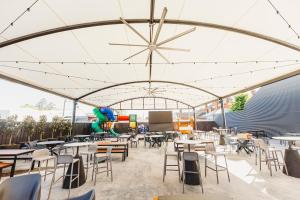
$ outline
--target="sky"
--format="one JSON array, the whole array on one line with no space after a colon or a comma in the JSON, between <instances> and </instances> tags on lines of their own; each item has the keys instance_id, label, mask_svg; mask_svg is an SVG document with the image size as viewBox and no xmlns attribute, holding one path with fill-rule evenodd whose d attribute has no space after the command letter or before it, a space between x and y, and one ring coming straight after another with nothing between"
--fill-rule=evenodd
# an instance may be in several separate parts
<instances>
[{"instance_id":1,"label":"sky","mask_svg":"<svg viewBox=\"0 0 300 200\"><path fill-rule=\"evenodd\" d=\"M25 116L30 115L37 119L38 119L39 115L44 114L48 116L48 122L53 116L57 115L62 116L63 112L63 107L65 99L66 101L65 112L65 116L72 116L73 101L54 95L35 89L0 79L0 88L1 92L0 101L0 112L4 110L8 110L10 115L14 114L18 114L18 120L22 120ZM21 107L26 104L30 104L34 105L42 98L46 99L48 103L51 102L55 104L56 109L52 111L38 111L34 109L26 108ZM79 116L90 114L92 113L92 107L79 103L77 109L77 115L81 115Z\"/></svg>"}]
</instances>

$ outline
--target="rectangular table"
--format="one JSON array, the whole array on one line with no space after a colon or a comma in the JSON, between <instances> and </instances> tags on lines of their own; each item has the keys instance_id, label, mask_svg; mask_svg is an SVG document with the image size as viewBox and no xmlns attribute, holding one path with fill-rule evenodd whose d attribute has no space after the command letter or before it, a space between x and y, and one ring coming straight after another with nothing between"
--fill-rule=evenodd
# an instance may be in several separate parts
<instances>
[{"instance_id":1,"label":"rectangular table","mask_svg":"<svg viewBox=\"0 0 300 200\"><path fill-rule=\"evenodd\" d=\"M18 158L18 156L31 153L35 150L33 149L2 149L4 150L0 150L0 160L13 160L13 165L11 169L10 177L13 177L15 172L16 162Z\"/></svg>"},{"instance_id":2,"label":"rectangular table","mask_svg":"<svg viewBox=\"0 0 300 200\"><path fill-rule=\"evenodd\" d=\"M101 146L104 147L108 146L117 147L124 147L126 152L126 156L127 158L129 153L128 150L128 142L119 142L103 141L99 141L101 142L97 142L97 145L101 147Z\"/></svg>"}]
</instances>

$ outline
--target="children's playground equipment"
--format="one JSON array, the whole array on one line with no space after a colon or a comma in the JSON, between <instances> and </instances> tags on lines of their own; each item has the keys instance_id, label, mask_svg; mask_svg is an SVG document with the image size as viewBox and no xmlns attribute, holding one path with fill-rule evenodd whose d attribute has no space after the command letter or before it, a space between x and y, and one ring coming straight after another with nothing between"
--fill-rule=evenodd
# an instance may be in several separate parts
<instances>
[{"instance_id":1,"label":"children's playground equipment","mask_svg":"<svg viewBox=\"0 0 300 200\"><path fill-rule=\"evenodd\" d=\"M94 107L93 112L97 118L97 120L92 123L92 127L95 132L104 132L104 130L108 130L111 135L115 137L117 137L119 134L114 131L114 122L116 118L115 117L112 110L110 108L106 107L101 107L99 108L95 108Z\"/></svg>"},{"instance_id":2,"label":"children's playground equipment","mask_svg":"<svg viewBox=\"0 0 300 200\"><path fill-rule=\"evenodd\" d=\"M188 134L192 133L192 131L194 127L194 118L192 117L188 118L190 119L184 120L180 118L178 118L177 127L178 125L178 131L179 131L183 134Z\"/></svg>"},{"instance_id":3,"label":"children's playground equipment","mask_svg":"<svg viewBox=\"0 0 300 200\"><path fill-rule=\"evenodd\" d=\"M128 122L129 120L129 128L134 129L138 128L137 127L137 115L135 114L131 114L128 116L123 116L121 115L117 116L117 121L120 122Z\"/></svg>"}]
</instances>

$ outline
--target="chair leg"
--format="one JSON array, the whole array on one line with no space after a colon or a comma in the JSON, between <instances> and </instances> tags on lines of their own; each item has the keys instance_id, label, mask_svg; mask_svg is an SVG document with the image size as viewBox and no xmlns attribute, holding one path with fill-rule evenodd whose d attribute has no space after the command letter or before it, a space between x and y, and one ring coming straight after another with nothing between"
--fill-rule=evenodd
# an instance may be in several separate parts
<instances>
[{"instance_id":1,"label":"chair leg","mask_svg":"<svg viewBox=\"0 0 300 200\"><path fill-rule=\"evenodd\" d=\"M282 158L284 167L287 174L288 175L289 175L288 170L286 164L285 159L283 155L282 151L280 151L281 157Z\"/></svg>"},{"instance_id":2,"label":"chair leg","mask_svg":"<svg viewBox=\"0 0 300 200\"><path fill-rule=\"evenodd\" d=\"M205 154L205 178L207 175L207 156Z\"/></svg>"},{"instance_id":3,"label":"chair leg","mask_svg":"<svg viewBox=\"0 0 300 200\"><path fill-rule=\"evenodd\" d=\"M199 177L201 189L202 191L202 195L204 193L203 186L202 178L201 173L200 165L199 160L197 160L198 168Z\"/></svg>"},{"instance_id":4,"label":"chair leg","mask_svg":"<svg viewBox=\"0 0 300 200\"><path fill-rule=\"evenodd\" d=\"M113 182L113 176L112 167L112 163L111 158L109 158L110 164L111 178L111 182Z\"/></svg>"},{"instance_id":5,"label":"chair leg","mask_svg":"<svg viewBox=\"0 0 300 200\"><path fill-rule=\"evenodd\" d=\"M219 184L218 171L217 157L218 156L214 156L215 158L215 168L217 180L217 184Z\"/></svg>"},{"instance_id":6,"label":"chair leg","mask_svg":"<svg viewBox=\"0 0 300 200\"><path fill-rule=\"evenodd\" d=\"M277 171L277 167L275 155L273 150L272 152L272 158L275 168L276 172Z\"/></svg>"},{"instance_id":7,"label":"chair leg","mask_svg":"<svg viewBox=\"0 0 300 200\"><path fill-rule=\"evenodd\" d=\"M89 153L87 156L87 163L86 176L86 181L87 179L89 166Z\"/></svg>"},{"instance_id":8,"label":"chair leg","mask_svg":"<svg viewBox=\"0 0 300 200\"><path fill-rule=\"evenodd\" d=\"M224 157L226 168L228 179L229 183L230 181L230 177L228 168L226 156L224 154Z\"/></svg>"},{"instance_id":9,"label":"chair leg","mask_svg":"<svg viewBox=\"0 0 300 200\"><path fill-rule=\"evenodd\" d=\"M185 177L185 163L183 163L183 170L182 174L183 184L182 182L183 186L183 194L184 192Z\"/></svg>"},{"instance_id":10,"label":"chair leg","mask_svg":"<svg viewBox=\"0 0 300 200\"><path fill-rule=\"evenodd\" d=\"M50 198L50 194L51 194L52 187L55 181L56 168L57 168L56 160L54 160L54 168L53 175L49 189L47 200L51 199Z\"/></svg>"},{"instance_id":11,"label":"chair leg","mask_svg":"<svg viewBox=\"0 0 300 200\"><path fill-rule=\"evenodd\" d=\"M45 174L44 181L46 181L47 172L48 164L48 159L46 162Z\"/></svg>"},{"instance_id":12,"label":"chair leg","mask_svg":"<svg viewBox=\"0 0 300 200\"><path fill-rule=\"evenodd\" d=\"M77 167L77 185L79 188L79 181L80 175L79 177L80 171L80 160L78 160Z\"/></svg>"},{"instance_id":13,"label":"chair leg","mask_svg":"<svg viewBox=\"0 0 300 200\"><path fill-rule=\"evenodd\" d=\"M177 162L178 168L179 182L181 181L180 176L180 165L178 155L177 157Z\"/></svg>"},{"instance_id":14,"label":"chair leg","mask_svg":"<svg viewBox=\"0 0 300 200\"><path fill-rule=\"evenodd\" d=\"M68 198L68 200L70 196L70 192L72 183L73 175L73 171L74 163L72 163L71 166L70 178L68 179L70 180L69 185Z\"/></svg>"},{"instance_id":15,"label":"chair leg","mask_svg":"<svg viewBox=\"0 0 300 200\"><path fill-rule=\"evenodd\" d=\"M28 173L29 175L31 173L32 167L34 163L34 160L32 160L31 163Z\"/></svg>"},{"instance_id":16,"label":"chair leg","mask_svg":"<svg viewBox=\"0 0 300 200\"><path fill-rule=\"evenodd\" d=\"M163 174L163 181L164 183L166 173L166 169L167 159L167 155L164 155L164 161Z\"/></svg>"}]
</instances>

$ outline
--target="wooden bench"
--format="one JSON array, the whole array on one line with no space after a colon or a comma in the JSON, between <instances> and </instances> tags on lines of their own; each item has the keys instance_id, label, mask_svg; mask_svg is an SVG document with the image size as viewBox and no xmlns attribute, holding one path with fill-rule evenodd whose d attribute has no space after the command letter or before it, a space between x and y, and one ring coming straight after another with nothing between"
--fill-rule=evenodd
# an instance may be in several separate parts
<instances>
[{"instance_id":1,"label":"wooden bench","mask_svg":"<svg viewBox=\"0 0 300 200\"><path fill-rule=\"evenodd\" d=\"M111 152L112 153L121 153L122 155L122 161L125 161L126 155L126 149L124 148L113 148ZM101 148L97 150L97 153L106 153L107 151L107 149L105 148Z\"/></svg>"},{"instance_id":2,"label":"wooden bench","mask_svg":"<svg viewBox=\"0 0 300 200\"><path fill-rule=\"evenodd\" d=\"M2 176L2 170L5 168L14 166L13 165L13 163L10 163L0 162L0 181Z\"/></svg>"}]
</instances>

